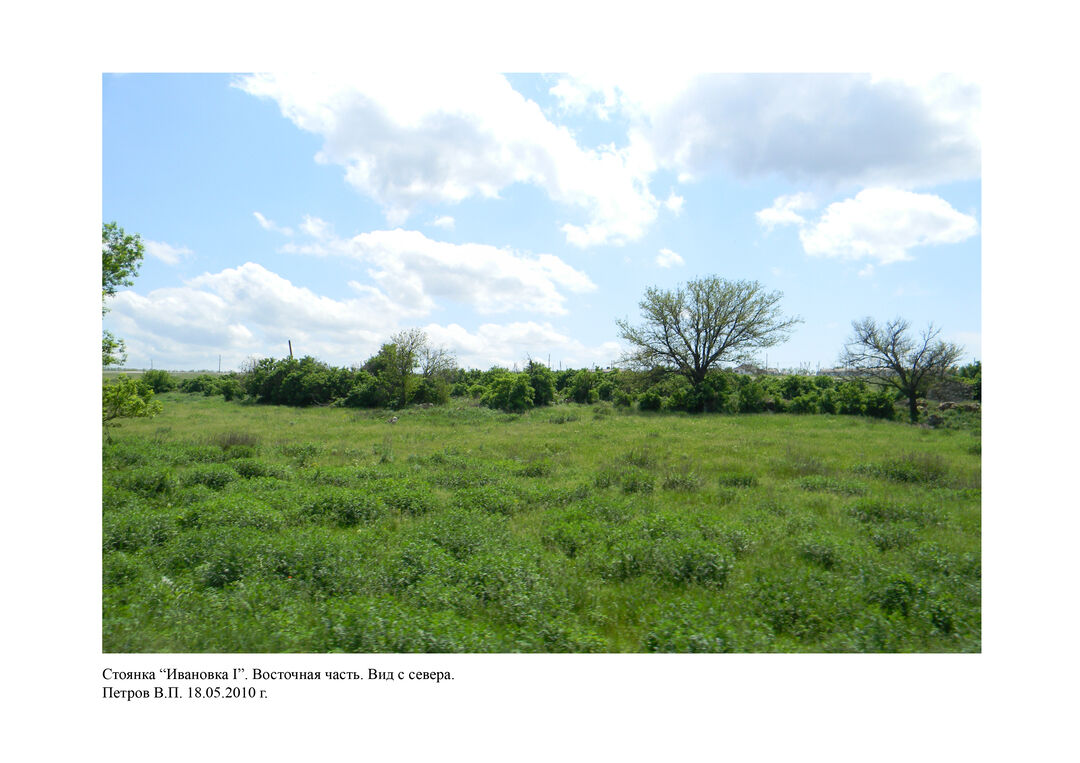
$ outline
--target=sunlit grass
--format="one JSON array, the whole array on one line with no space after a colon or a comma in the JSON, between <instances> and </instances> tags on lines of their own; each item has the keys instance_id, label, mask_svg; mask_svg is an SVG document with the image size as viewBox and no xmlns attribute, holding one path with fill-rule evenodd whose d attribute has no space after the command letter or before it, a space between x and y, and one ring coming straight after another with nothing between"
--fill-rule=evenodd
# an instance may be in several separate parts
<instances>
[{"instance_id":1,"label":"sunlit grass","mask_svg":"<svg viewBox=\"0 0 1080 763\"><path fill-rule=\"evenodd\" d=\"M963 431L931 431L900 423L839 416L640 414L617 409L600 416L587 406L563 405L512 416L456 401L446 408L405 409L392 425L383 411L265 406L169 392L158 418L123 422L104 449L103 617L105 651L979 651L981 642L980 464L978 435Z\"/></svg>"}]
</instances>

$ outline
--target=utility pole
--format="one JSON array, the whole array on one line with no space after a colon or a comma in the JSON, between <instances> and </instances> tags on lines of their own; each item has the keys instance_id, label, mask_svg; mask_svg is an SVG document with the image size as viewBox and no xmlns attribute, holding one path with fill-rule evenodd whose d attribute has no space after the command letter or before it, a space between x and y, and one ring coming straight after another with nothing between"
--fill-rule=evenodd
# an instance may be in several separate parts
<instances>
[{"instance_id":1,"label":"utility pole","mask_svg":"<svg viewBox=\"0 0 1080 763\"><path fill-rule=\"evenodd\" d=\"M291 344L291 339L288 340L289 352L289 358L292 359L293 357L293 352Z\"/></svg>"}]
</instances>

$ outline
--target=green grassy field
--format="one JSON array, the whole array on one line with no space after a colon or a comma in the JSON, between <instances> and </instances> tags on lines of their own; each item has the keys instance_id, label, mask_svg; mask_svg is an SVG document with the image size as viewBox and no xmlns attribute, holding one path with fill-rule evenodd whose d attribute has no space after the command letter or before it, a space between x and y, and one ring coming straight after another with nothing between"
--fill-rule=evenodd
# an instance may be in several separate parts
<instances>
[{"instance_id":1,"label":"green grassy field","mask_svg":"<svg viewBox=\"0 0 1080 763\"><path fill-rule=\"evenodd\" d=\"M444 408L404 410L393 425L385 413L337 408L286 409L169 392L161 416L124 422L103 447L103 647L106 652L165 652L856 651L973 652L981 649L980 440L978 427L937 430L849 416L640 414L605 406L562 405L513 416L459 402Z\"/></svg>"}]
</instances>

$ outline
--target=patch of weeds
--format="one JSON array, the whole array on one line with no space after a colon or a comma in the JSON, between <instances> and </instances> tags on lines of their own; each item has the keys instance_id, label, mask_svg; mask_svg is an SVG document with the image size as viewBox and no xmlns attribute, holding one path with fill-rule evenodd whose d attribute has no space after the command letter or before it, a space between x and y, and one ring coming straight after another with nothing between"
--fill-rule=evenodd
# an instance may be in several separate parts
<instances>
[{"instance_id":1,"label":"patch of weeds","mask_svg":"<svg viewBox=\"0 0 1080 763\"><path fill-rule=\"evenodd\" d=\"M721 532L721 538L731 551L737 557L742 556L748 553L754 547L754 540L752 535L747 531L740 529L730 529Z\"/></svg>"},{"instance_id":2,"label":"patch of weeds","mask_svg":"<svg viewBox=\"0 0 1080 763\"><path fill-rule=\"evenodd\" d=\"M912 530L901 526L891 525L870 530L870 540L880 551L886 551L905 548L913 544L917 540L916 535Z\"/></svg>"},{"instance_id":3,"label":"patch of weeds","mask_svg":"<svg viewBox=\"0 0 1080 763\"><path fill-rule=\"evenodd\" d=\"M546 515L540 534L540 540L546 546L556 549L570 559L576 558L583 551L599 542L605 533L605 525L584 508L575 506L554 510Z\"/></svg>"},{"instance_id":4,"label":"patch of weeds","mask_svg":"<svg viewBox=\"0 0 1080 763\"><path fill-rule=\"evenodd\" d=\"M662 484L663 488L667 490L687 492L695 492L701 489L702 485L702 480L695 472L689 471L669 471L665 477Z\"/></svg>"},{"instance_id":5,"label":"patch of weeds","mask_svg":"<svg viewBox=\"0 0 1080 763\"><path fill-rule=\"evenodd\" d=\"M177 532L177 527L171 515L151 511L137 506L133 511L126 513L111 513L103 517L103 526L102 545L103 551L120 551L133 552L145 547L162 545L170 540Z\"/></svg>"},{"instance_id":6,"label":"patch of weeds","mask_svg":"<svg viewBox=\"0 0 1080 763\"><path fill-rule=\"evenodd\" d=\"M827 470L825 464L818 458L806 452L787 446L784 460L780 463L783 469L794 475L817 475L824 474Z\"/></svg>"},{"instance_id":7,"label":"patch of weeds","mask_svg":"<svg viewBox=\"0 0 1080 763\"><path fill-rule=\"evenodd\" d=\"M579 414L573 411L559 411L552 414L547 418L547 422L553 424L561 424L579 421L580 417Z\"/></svg>"},{"instance_id":8,"label":"patch of weeds","mask_svg":"<svg viewBox=\"0 0 1080 763\"><path fill-rule=\"evenodd\" d=\"M371 488L374 493L381 497L387 506L403 515L412 516L419 516L429 512L436 508L436 504L428 486L423 483L397 478L389 478L373 484Z\"/></svg>"},{"instance_id":9,"label":"patch of weeds","mask_svg":"<svg viewBox=\"0 0 1080 763\"><path fill-rule=\"evenodd\" d=\"M628 465L623 466L609 466L604 468L595 476L594 483L596 487L602 489L613 486L619 486L624 493L650 493L654 490L656 477L650 473L640 468Z\"/></svg>"},{"instance_id":10,"label":"patch of weeds","mask_svg":"<svg viewBox=\"0 0 1080 763\"><path fill-rule=\"evenodd\" d=\"M170 449L173 463L177 464L204 463L219 463L224 461L226 457L221 448L214 445L186 443L178 446L174 446Z\"/></svg>"},{"instance_id":11,"label":"patch of weeds","mask_svg":"<svg viewBox=\"0 0 1080 763\"><path fill-rule=\"evenodd\" d=\"M196 578L204 587L219 588L239 580L244 576L244 561L239 550L231 547L224 547L215 550L208 559L195 569Z\"/></svg>"},{"instance_id":12,"label":"patch of weeds","mask_svg":"<svg viewBox=\"0 0 1080 763\"><path fill-rule=\"evenodd\" d=\"M199 485L204 485L214 490L220 490L230 483L240 478L234 470L223 464L206 464L193 466L181 476L181 483L186 486Z\"/></svg>"},{"instance_id":13,"label":"patch of weeds","mask_svg":"<svg viewBox=\"0 0 1080 763\"><path fill-rule=\"evenodd\" d=\"M942 577L957 577L975 580L981 580L981 555L977 552L956 553L947 551L934 544L928 544L917 549L912 554L913 562L917 568Z\"/></svg>"},{"instance_id":14,"label":"patch of weeds","mask_svg":"<svg viewBox=\"0 0 1080 763\"><path fill-rule=\"evenodd\" d=\"M301 514L316 518L325 518L342 527L347 527L375 522L387 514L387 509L381 498L364 491L329 486L321 489L302 507Z\"/></svg>"},{"instance_id":15,"label":"patch of weeds","mask_svg":"<svg viewBox=\"0 0 1080 763\"><path fill-rule=\"evenodd\" d=\"M124 586L136 581L143 575L143 567L139 560L121 551L104 555L102 566L102 581L105 586Z\"/></svg>"},{"instance_id":16,"label":"patch of weeds","mask_svg":"<svg viewBox=\"0 0 1080 763\"><path fill-rule=\"evenodd\" d=\"M216 434L209 438L210 442L225 450L237 447L244 447L254 449L259 445L259 437L251 433L239 431L229 431Z\"/></svg>"},{"instance_id":17,"label":"patch of weeds","mask_svg":"<svg viewBox=\"0 0 1080 763\"><path fill-rule=\"evenodd\" d=\"M418 537L434 543L451 555L455 559L464 559L476 553L488 544L501 544L508 540L504 522L495 516L467 510L451 509L425 519L416 531Z\"/></svg>"},{"instance_id":18,"label":"patch of weeds","mask_svg":"<svg viewBox=\"0 0 1080 763\"><path fill-rule=\"evenodd\" d=\"M833 613L831 604L836 598L836 591L830 590L826 591L820 583L811 577L767 575L759 577L748 586L748 594L759 616L777 634L786 634L802 641L812 641L819 638L830 629Z\"/></svg>"},{"instance_id":19,"label":"patch of weeds","mask_svg":"<svg viewBox=\"0 0 1080 763\"><path fill-rule=\"evenodd\" d=\"M885 614L898 613L906 617L915 605L917 599L925 593L923 587L908 575L900 574L894 574L887 579L883 586L872 592L868 598L872 602L877 603Z\"/></svg>"},{"instance_id":20,"label":"patch of weeds","mask_svg":"<svg viewBox=\"0 0 1080 763\"><path fill-rule=\"evenodd\" d=\"M129 470L123 473L117 481L119 487L132 493L145 497L163 496L171 493L175 484L175 479L170 469L151 466L147 466Z\"/></svg>"},{"instance_id":21,"label":"patch of weeds","mask_svg":"<svg viewBox=\"0 0 1080 763\"><path fill-rule=\"evenodd\" d=\"M533 461L523 465L517 469L515 473L519 476L531 478L538 478L550 476L553 470L551 463L545 459Z\"/></svg>"},{"instance_id":22,"label":"patch of weeds","mask_svg":"<svg viewBox=\"0 0 1080 763\"><path fill-rule=\"evenodd\" d=\"M458 491L454 497L454 505L465 510L475 509L487 513L506 515L513 515L518 510L518 502L514 497L490 485L485 485Z\"/></svg>"},{"instance_id":23,"label":"patch of weeds","mask_svg":"<svg viewBox=\"0 0 1080 763\"><path fill-rule=\"evenodd\" d=\"M716 497L718 506L725 506L735 502L739 495L738 490L727 488L722 488L717 491Z\"/></svg>"},{"instance_id":24,"label":"patch of weeds","mask_svg":"<svg viewBox=\"0 0 1080 763\"><path fill-rule=\"evenodd\" d=\"M681 584L697 584L718 588L724 585L733 569L733 562L727 557L718 552L715 546L706 543L699 538L683 537L663 542L655 549L649 566L651 575L659 581Z\"/></svg>"},{"instance_id":25,"label":"patch of weeds","mask_svg":"<svg viewBox=\"0 0 1080 763\"><path fill-rule=\"evenodd\" d=\"M739 488L751 488L758 485L758 480L755 475L741 472L724 472L718 475L717 482L720 487Z\"/></svg>"},{"instance_id":26,"label":"patch of weeds","mask_svg":"<svg viewBox=\"0 0 1080 763\"><path fill-rule=\"evenodd\" d=\"M699 601L678 601L663 608L653 622L649 623L640 643L641 651L657 653L724 653L758 651L767 647L768 634L746 630L744 626L728 622L726 613L708 603Z\"/></svg>"},{"instance_id":27,"label":"patch of weeds","mask_svg":"<svg viewBox=\"0 0 1080 763\"><path fill-rule=\"evenodd\" d=\"M452 612L434 612L427 609L417 610L397 600L387 598L351 597L346 600L329 602L327 649L318 651L340 651L350 653L457 653L508 652L508 646L493 633Z\"/></svg>"},{"instance_id":28,"label":"patch of weeds","mask_svg":"<svg viewBox=\"0 0 1080 763\"><path fill-rule=\"evenodd\" d=\"M864 495L867 491L867 487L864 483L846 480L820 475L813 475L802 478L799 482L799 486L804 490L811 491L822 491L840 495L857 496Z\"/></svg>"},{"instance_id":29,"label":"patch of weeds","mask_svg":"<svg viewBox=\"0 0 1080 763\"><path fill-rule=\"evenodd\" d=\"M886 479L897 482L934 485L943 482L948 475L948 470L941 456L935 454L912 452L899 457L876 463L860 464L851 468L853 472Z\"/></svg>"},{"instance_id":30,"label":"patch of weeds","mask_svg":"<svg viewBox=\"0 0 1080 763\"><path fill-rule=\"evenodd\" d=\"M247 479L266 477L275 477L283 480L287 475L284 470L277 467L252 458L238 458L227 463L240 477Z\"/></svg>"},{"instance_id":31,"label":"patch of weeds","mask_svg":"<svg viewBox=\"0 0 1080 763\"><path fill-rule=\"evenodd\" d=\"M254 561L263 574L289 581L290 585L307 588L322 595L336 596L353 592L363 584L364 552L362 545L357 543L354 538L342 537L340 533L319 528L313 528L296 534L276 535L271 542L262 544Z\"/></svg>"},{"instance_id":32,"label":"patch of weeds","mask_svg":"<svg viewBox=\"0 0 1080 763\"><path fill-rule=\"evenodd\" d=\"M906 522L910 522L920 526L930 525L940 520L937 513L931 509L925 509L903 504L875 499L861 499L848 507L848 512L851 517L864 524Z\"/></svg>"},{"instance_id":33,"label":"patch of weeds","mask_svg":"<svg viewBox=\"0 0 1080 763\"><path fill-rule=\"evenodd\" d=\"M841 563L841 553L837 544L826 537L818 536L811 536L802 541L798 547L798 556L829 571L835 569Z\"/></svg>"},{"instance_id":34,"label":"patch of weeds","mask_svg":"<svg viewBox=\"0 0 1080 763\"><path fill-rule=\"evenodd\" d=\"M322 447L314 444L292 444L282 444L279 448L280 453L285 456L294 460L296 466L300 468L306 467L312 464L323 449Z\"/></svg>"},{"instance_id":35,"label":"patch of weeds","mask_svg":"<svg viewBox=\"0 0 1080 763\"><path fill-rule=\"evenodd\" d=\"M215 495L209 500L191 505L178 519L178 526L183 529L218 527L248 527L266 531L277 531L284 525L284 519L281 513L260 500L241 494L230 494L226 495Z\"/></svg>"},{"instance_id":36,"label":"patch of weeds","mask_svg":"<svg viewBox=\"0 0 1080 763\"><path fill-rule=\"evenodd\" d=\"M642 469L651 469L656 467L660 459L655 452L647 446L633 448L626 452L620 459L623 463Z\"/></svg>"}]
</instances>

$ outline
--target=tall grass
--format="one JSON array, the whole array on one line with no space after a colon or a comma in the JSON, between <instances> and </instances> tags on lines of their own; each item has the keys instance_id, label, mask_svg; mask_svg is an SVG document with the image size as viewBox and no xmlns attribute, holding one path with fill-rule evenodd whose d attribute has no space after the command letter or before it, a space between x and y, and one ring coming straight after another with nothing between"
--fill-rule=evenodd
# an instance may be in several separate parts
<instances>
[{"instance_id":1,"label":"tall grass","mask_svg":"<svg viewBox=\"0 0 1080 763\"><path fill-rule=\"evenodd\" d=\"M587 414L588 407L571 405L510 416L460 403L441 409L399 412L397 423L343 409L285 409L166 392L164 412L153 421L125 421L103 452L103 632L106 651L195 652L404 651L978 651L981 647L980 464L969 437L896 423L843 417Z\"/></svg>"}]
</instances>

